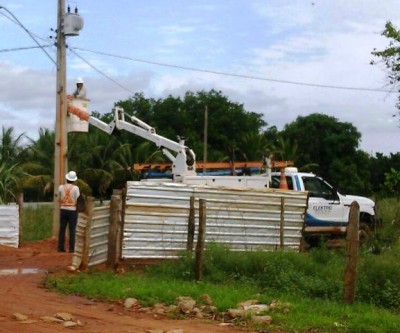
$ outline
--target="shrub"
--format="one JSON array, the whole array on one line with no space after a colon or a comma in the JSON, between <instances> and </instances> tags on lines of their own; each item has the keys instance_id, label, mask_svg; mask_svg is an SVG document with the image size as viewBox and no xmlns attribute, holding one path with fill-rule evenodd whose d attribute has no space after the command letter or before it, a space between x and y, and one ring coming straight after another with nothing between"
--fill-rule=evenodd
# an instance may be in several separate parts
<instances>
[{"instance_id":1,"label":"shrub","mask_svg":"<svg viewBox=\"0 0 400 333\"><path fill-rule=\"evenodd\" d=\"M400 244L398 243L391 249L387 250L379 255L369 254L365 255L359 267L359 277L357 285L357 298L361 301L366 302L386 308L400 308L400 286L399 282L400 272Z\"/></svg>"},{"instance_id":2,"label":"shrub","mask_svg":"<svg viewBox=\"0 0 400 333\"><path fill-rule=\"evenodd\" d=\"M379 226L371 235L371 236L366 242L365 246L371 253L378 254L385 250L390 248L399 240L400 236L400 206L398 201L394 198L387 198L381 201L377 201L377 218L379 222L380 220Z\"/></svg>"}]
</instances>

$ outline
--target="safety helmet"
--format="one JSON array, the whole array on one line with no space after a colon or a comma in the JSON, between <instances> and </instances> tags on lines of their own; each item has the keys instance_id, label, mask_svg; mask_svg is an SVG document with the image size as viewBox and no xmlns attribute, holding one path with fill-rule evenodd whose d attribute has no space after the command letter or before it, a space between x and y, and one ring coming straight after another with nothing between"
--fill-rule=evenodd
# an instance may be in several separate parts
<instances>
[{"instance_id":1,"label":"safety helmet","mask_svg":"<svg viewBox=\"0 0 400 333\"><path fill-rule=\"evenodd\" d=\"M65 176L66 180L74 182L75 181L78 179L77 175L75 171L69 171Z\"/></svg>"},{"instance_id":2,"label":"safety helmet","mask_svg":"<svg viewBox=\"0 0 400 333\"><path fill-rule=\"evenodd\" d=\"M76 81L77 85L78 83L82 83L83 84L84 83L82 78L80 77L78 77Z\"/></svg>"}]
</instances>

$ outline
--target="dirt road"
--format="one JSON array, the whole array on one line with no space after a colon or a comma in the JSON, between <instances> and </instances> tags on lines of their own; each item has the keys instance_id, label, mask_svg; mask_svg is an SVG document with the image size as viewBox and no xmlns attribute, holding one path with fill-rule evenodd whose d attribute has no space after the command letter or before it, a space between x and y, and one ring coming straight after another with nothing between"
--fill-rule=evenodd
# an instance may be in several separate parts
<instances>
[{"instance_id":1,"label":"dirt road","mask_svg":"<svg viewBox=\"0 0 400 333\"><path fill-rule=\"evenodd\" d=\"M67 253L57 253L55 240L50 240L24 244L18 249L0 246L0 332L28 332L32 333L63 332L67 330L89 333L142 333L157 330L161 332L180 328L185 333L228 333L239 332L239 330L231 327L221 327L218 322L207 322L200 320L171 320L152 314L142 313L124 308L117 304L102 303L75 296L67 296L47 291L41 284L48 272L63 270L71 261L71 255ZM61 323L47 322L43 320L43 316L53 316L58 313L68 313L73 315L75 322L80 322L80 326L67 328ZM15 320L14 313L19 313L27 317L26 320Z\"/></svg>"}]
</instances>

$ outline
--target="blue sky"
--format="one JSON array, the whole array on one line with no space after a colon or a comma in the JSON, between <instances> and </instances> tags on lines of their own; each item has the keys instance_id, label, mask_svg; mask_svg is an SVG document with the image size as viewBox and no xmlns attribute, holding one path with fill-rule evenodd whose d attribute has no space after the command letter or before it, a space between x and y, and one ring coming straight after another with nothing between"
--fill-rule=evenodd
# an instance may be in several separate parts
<instances>
[{"instance_id":1,"label":"blue sky","mask_svg":"<svg viewBox=\"0 0 400 333\"><path fill-rule=\"evenodd\" d=\"M182 1L178 0L140 0L96 1L92 0L66 1L66 6L77 7L84 20L84 26L79 37L68 37L67 66L68 90L72 92L77 75L84 78L91 101L90 111L109 112L115 102L129 98L133 93L143 92L146 97L162 98L168 95L181 96L187 91L220 90L233 101L243 104L246 110L263 114L266 122L281 129L298 117L317 112L336 117L340 121L351 122L362 134L361 149L369 153L382 152L386 154L400 152L400 130L398 120L393 117L397 95L384 92L326 88L304 85L308 84L328 86L390 90L383 67L370 65L372 48L383 49L389 42L380 35L388 19L400 28L396 13L400 13L400 2L393 0L330 0L223 0L219 1L203 0ZM34 42L24 30L3 15L9 16L5 10L0 10L0 126L13 127L18 134L23 133L36 138L40 127L54 128L56 100L56 69L54 63L39 49L5 52L9 49L34 46ZM50 43L57 20L57 0L0 0L0 5L11 11L42 44ZM55 60L57 51L53 47L45 49ZM224 72L242 76L218 75L210 72ZM102 52L130 59L106 56ZM179 69L178 67L193 68L200 71ZM291 84L272 80L296 82L301 84Z\"/></svg>"}]
</instances>

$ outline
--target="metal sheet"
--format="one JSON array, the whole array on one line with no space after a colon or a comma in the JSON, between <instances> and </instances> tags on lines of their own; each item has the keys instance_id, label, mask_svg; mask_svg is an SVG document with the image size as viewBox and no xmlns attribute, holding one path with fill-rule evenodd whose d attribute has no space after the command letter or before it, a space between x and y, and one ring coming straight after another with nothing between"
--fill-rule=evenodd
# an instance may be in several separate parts
<instances>
[{"instance_id":1,"label":"metal sheet","mask_svg":"<svg viewBox=\"0 0 400 333\"><path fill-rule=\"evenodd\" d=\"M76 239L75 252L73 257L72 264L79 268L82 261L85 243L89 244L88 255L89 253L88 264L89 267L105 263L107 261L108 253L108 238L110 214L110 206L108 205L94 208L92 214L91 228L90 229L89 240L85 240L88 217L82 213L79 214L76 232Z\"/></svg>"},{"instance_id":2,"label":"metal sheet","mask_svg":"<svg viewBox=\"0 0 400 333\"><path fill-rule=\"evenodd\" d=\"M19 244L19 206L16 204L10 204L8 205L0 205L0 245L4 245L18 248Z\"/></svg>"},{"instance_id":3,"label":"metal sheet","mask_svg":"<svg viewBox=\"0 0 400 333\"><path fill-rule=\"evenodd\" d=\"M206 199L206 242L216 242L224 244L237 251L258 250L271 250L280 246L280 230L282 197L284 201L284 248L299 249L307 202L307 193L272 189L251 190L247 189L233 189L200 185L189 185L173 183L139 182L128 182L122 252L122 258L129 259L174 258L178 256L178 252L186 249L190 203L190 197L195 196L196 224L198 224L198 213L199 199Z\"/></svg>"},{"instance_id":4,"label":"metal sheet","mask_svg":"<svg viewBox=\"0 0 400 333\"><path fill-rule=\"evenodd\" d=\"M104 263L107 261L108 249L108 236L109 230L110 210L110 206L95 207L93 211L89 247L89 267Z\"/></svg>"}]
</instances>

